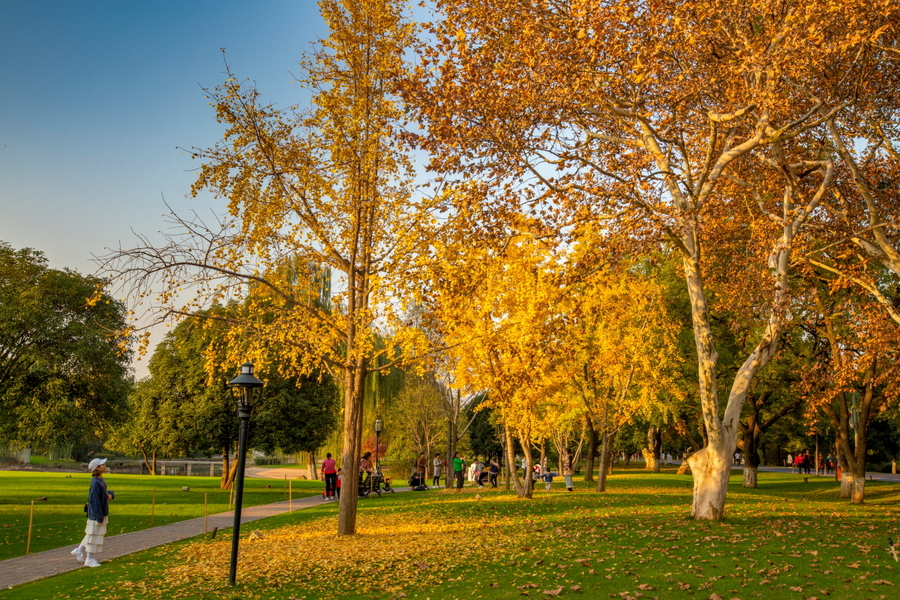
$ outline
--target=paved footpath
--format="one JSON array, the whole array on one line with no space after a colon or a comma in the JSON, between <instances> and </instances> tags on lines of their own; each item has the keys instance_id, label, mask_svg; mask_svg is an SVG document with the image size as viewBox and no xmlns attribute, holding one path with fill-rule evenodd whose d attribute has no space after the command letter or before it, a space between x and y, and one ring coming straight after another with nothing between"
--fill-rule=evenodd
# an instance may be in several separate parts
<instances>
[{"instance_id":1,"label":"paved footpath","mask_svg":"<svg viewBox=\"0 0 900 600\"><path fill-rule=\"evenodd\" d=\"M104 561L205 533L204 517L105 538L102 552L97 558ZM0 588L7 588L66 572L82 567L70 553L75 545L67 545L66 547L0 561ZM264 505L242 508L241 524L288 512L291 507L288 500ZM208 516L208 528L210 532L216 527L222 529L233 527L234 511ZM326 503L321 495L293 500L293 511Z\"/></svg>"}]
</instances>

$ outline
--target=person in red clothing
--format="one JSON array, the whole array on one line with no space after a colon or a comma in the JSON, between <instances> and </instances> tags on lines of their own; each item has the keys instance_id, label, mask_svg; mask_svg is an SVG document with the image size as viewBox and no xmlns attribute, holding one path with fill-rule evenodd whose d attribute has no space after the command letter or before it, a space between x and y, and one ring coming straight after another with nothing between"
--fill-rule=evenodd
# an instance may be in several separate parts
<instances>
[{"instance_id":1,"label":"person in red clothing","mask_svg":"<svg viewBox=\"0 0 900 600\"><path fill-rule=\"evenodd\" d=\"M322 464L322 471L324 475L326 489L325 494L327 500L334 500L337 481L337 472L334 460L331 453L327 453L326 458Z\"/></svg>"},{"instance_id":2,"label":"person in red clothing","mask_svg":"<svg viewBox=\"0 0 900 600\"><path fill-rule=\"evenodd\" d=\"M341 469L340 468L337 470L336 481L336 496L337 500L340 500L341 493L342 477Z\"/></svg>"}]
</instances>

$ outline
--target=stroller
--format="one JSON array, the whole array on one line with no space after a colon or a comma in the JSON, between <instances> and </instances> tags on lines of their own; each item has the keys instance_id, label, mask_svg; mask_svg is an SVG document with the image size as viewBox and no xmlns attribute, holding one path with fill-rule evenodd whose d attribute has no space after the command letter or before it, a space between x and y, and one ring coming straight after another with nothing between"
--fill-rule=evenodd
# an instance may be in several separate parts
<instances>
[{"instance_id":1,"label":"stroller","mask_svg":"<svg viewBox=\"0 0 900 600\"><path fill-rule=\"evenodd\" d=\"M425 484L424 478L418 471L414 471L411 476L408 482L413 491L425 491L429 489Z\"/></svg>"}]
</instances>

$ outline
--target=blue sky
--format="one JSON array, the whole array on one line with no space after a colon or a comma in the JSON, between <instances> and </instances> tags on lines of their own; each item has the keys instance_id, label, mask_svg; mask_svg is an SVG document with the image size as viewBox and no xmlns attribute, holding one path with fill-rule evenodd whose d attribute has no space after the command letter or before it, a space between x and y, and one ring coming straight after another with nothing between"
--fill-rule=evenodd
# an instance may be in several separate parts
<instances>
[{"instance_id":1,"label":"blue sky","mask_svg":"<svg viewBox=\"0 0 900 600\"><path fill-rule=\"evenodd\" d=\"M147 2L0 0L0 238L16 248L31 247L44 251L52 267L94 273L92 255L104 253L104 248L135 244L132 229L152 236L165 227L163 196L177 212L220 210L224 203L209 197L187 198L197 164L178 148L209 147L224 133L200 87L212 87L224 81L222 47L236 76L256 80L263 99L282 107L303 101L305 95L292 80L291 72L299 75L297 61L315 40L328 34L313 0Z\"/></svg>"}]
</instances>

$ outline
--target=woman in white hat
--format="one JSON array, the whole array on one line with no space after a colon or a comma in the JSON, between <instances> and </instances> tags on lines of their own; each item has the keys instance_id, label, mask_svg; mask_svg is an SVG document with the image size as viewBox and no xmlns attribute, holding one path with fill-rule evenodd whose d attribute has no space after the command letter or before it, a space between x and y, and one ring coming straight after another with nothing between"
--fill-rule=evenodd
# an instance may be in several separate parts
<instances>
[{"instance_id":1,"label":"woman in white hat","mask_svg":"<svg viewBox=\"0 0 900 600\"><path fill-rule=\"evenodd\" d=\"M79 562L83 562L87 567L97 567L101 565L94 556L102 551L103 540L107 530L108 514L109 514L108 501L115 497L115 493L108 490L102 474L107 471L106 459L92 459L88 469L93 475L88 498L88 502L85 507L87 514L87 522L85 530L85 536L81 542L71 553Z\"/></svg>"}]
</instances>

